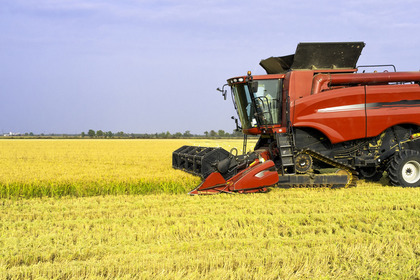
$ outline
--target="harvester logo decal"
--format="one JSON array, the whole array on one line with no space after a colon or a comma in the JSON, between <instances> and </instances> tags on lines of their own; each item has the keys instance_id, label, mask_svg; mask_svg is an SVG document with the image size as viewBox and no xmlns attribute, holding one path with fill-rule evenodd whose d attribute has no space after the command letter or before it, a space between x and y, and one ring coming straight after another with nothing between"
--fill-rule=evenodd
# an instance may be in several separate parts
<instances>
[{"instance_id":1,"label":"harvester logo decal","mask_svg":"<svg viewBox=\"0 0 420 280\"><path fill-rule=\"evenodd\" d=\"M349 111L364 110L365 108L365 104L355 104L353 105L349 105L333 107L318 109L317 112L324 113L338 112Z\"/></svg>"},{"instance_id":2,"label":"harvester logo decal","mask_svg":"<svg viewBox=\"0 0 420 280\"><path fill-rule=\"evenodd\" d=\"M401 101L389 102L380 102L364 104L359 104L340 106L318 109L317 112L322 113L342 112L349 111L353 111L369 109L395 108L408 107L415 107L420 106L420 100L399 100Z\"/></svg>"}]
</instances>

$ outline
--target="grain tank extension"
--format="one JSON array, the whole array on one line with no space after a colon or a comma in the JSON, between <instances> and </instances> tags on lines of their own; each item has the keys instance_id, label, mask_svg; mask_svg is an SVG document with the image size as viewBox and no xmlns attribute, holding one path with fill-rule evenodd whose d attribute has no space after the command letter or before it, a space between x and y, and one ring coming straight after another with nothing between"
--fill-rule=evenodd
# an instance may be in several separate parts
<instances>
[{"instance_id":1,"label":"grain tank extension","mask_svg":"<svg viewBox=\"0 0 420 280\"><path fill-rule=\"evenodd\" d=\"M393 65L355 66L365 44L361 42L341 42L337 43L299 43L295 54L281 57L271 57L260 62L267 75L253 75L249 72L245 75L228 79L225 86L230 88L241 125L237 127L243 131L245 148L247 135L259 135L259 139L253 151L239 155L234 151L229 152L221 148L183 146L173 152L173 167L203 177L203 182L189 194L208 194L237 192L241 193L264 192L269 187L346 187L355 186L358 178L375 181L379 180L386 170L390 181L393 185L407 187L418 187L420 183L420 71L406 72L397 72ZM224 97L228 93L223 88Z\"/></svg>"}]
</instances>

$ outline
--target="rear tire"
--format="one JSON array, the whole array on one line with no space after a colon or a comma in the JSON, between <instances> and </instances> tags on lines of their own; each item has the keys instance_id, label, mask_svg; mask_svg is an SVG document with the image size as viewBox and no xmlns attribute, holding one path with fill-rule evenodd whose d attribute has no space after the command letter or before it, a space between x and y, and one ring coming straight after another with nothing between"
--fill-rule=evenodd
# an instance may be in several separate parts
<instances>
[{"instance_id":1,"label":"rear tire","mask_svg":"<svg viewBox=\"0 0 420 280\"><path fill-rule=\"evenodd\" d=\"M394 155L394 158L392 159L388 168L388 173L391 183L396 186L411 187L416 187L420 186L420 154L418 151L410 150L402 150Z\"/></svg>"}]
</instances>

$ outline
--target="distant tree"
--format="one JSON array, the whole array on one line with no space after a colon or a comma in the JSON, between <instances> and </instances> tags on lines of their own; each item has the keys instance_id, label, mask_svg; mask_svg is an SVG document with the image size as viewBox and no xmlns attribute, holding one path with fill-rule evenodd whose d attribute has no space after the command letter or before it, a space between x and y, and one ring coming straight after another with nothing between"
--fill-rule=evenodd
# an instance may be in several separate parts
<instances>
[{"instance_id":1,"label":"distant tree","mask_svg":"<svg viewBox=\"0 0 420 280\"><path fill-rule=\"evenodd\" d=\"M209 132L207 131L205 131L204 134L207 138L209 134Z\"/></svg>"},{"instance_id":2,"label":"distant tree","mask_svg":"<svg viewBox=\"0 0 420 280\"><path fill-rule=\"evenodd\" d=\"M83 138L86 136L84 131L83 133L82 131L81 136Z\"/></svg>"},{"instance_id":3,"label":"distant tree","mask_svg":"<svg viewBox=\"0 0 420 280\"><path fill-rule=\"evenodd\" d=\"M104 135L103 131L102 130L98 130L96 133L96 136L99 137L103 137Z\"/></svg>"},{"instance_id":4,"label":"distant tree","mask_svg":"<svg viewBox=\"0 0 420 280\"><path fill-rule=\"evenodd\" d=\"M92 129L91 128L88 132L88 136L91 138L95 137L96 134L94 130Z\"/></svg>"},{"instance_id":5,"label":"distant tree","mask_svg":"<svg viewBox=\"0 0 420 280\"><path fill-rule=\"evenodd\" d=\"M175 138L180 138L184 135L182 133L178 132L177 131L174 135Z\"/></svg>"},{"instance_id":6,"label":"distant tree","mask_svg":"<svg viewBox=\"0 0 420 280\"><path fill-rule=\"evenodd\" d=\"M210 133L210 137L216 137L217 135L217 133L213 130L211 130Z\"/></svg>"},{"instance_id":7,"label":"distant tree","mask_svg":"<svg viewBox=\"0 0 420 280\"><path fill-rule=\"evenodd\" d=\"M34 134L35 133L31 132L30 131L29 136L34 136Z\"/></svg>"},{"instance_id":8,"label":"distant tree","mask_svg":"<svg viewBox=\"0 0 420 280\"><path fill-rule=\"evenodd\" d=\"M189 130L188 130L184 132L183 136L186 137L191 137L192 135Z\"/></svg>"},{"instance_id":9,"label":"distant tree","mask_svg":"<svg viewBox=\"0 0 420 280\"><path fill-rule=\"evenodd\" d=\"M124 136L124 132L122 131L118 132L117 133L118 138L119 137L123 137Z\"/></svg>"},{"instance_id":10,"label":"distant tree","mask_svg":"<svg viewBox=\"0 0 420 280\"><path fill-rule=\"evenodd\" d=\"M238 130L234 129L236 130L233 130L232 136L237 137L242 137L243 135L242 131Z\"/></svg>"},{"instance_id":11,"label":"distant tree","mask_svg":"<svg viewBox=\"0 0 420 280\"><path fill-rule=\"evenodd\" d=\"M110 131L109 131L105 133L105 137L109 138L113 138L114 134Z\"/></svg>"},{"instance_id":12,"label":"distant tree","mask_svg":"<svg viewBox=\"0 0 420 280\"><path fill-rule=\"evenodd\" d=\"M225 131L223 130L218 130L218 135L221 137L225 137L226 135Z\"/></svg>"}]
</instances>

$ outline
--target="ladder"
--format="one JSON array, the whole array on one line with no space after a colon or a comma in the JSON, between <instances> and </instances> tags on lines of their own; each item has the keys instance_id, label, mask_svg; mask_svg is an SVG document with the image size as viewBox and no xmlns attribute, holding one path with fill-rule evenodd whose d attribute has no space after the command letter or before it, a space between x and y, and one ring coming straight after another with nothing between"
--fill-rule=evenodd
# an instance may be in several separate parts
<instances>
[{"instance_id":1,"label":"ladder","mask_svg":"<svg viewBox=\"0 0 420 280\"><path fill-rule=\"evenodd\" d=\"M276 136L277 146L279 150L279 154L281 161L281 165L282 173L283 175L287 174L291 174L292 175L296 173L295 170L295 162L293 152L293 148L290 137L288 133L277 133L275 134Z\"/></svg>"}]
</instances>

